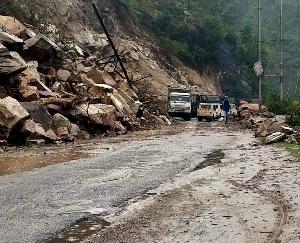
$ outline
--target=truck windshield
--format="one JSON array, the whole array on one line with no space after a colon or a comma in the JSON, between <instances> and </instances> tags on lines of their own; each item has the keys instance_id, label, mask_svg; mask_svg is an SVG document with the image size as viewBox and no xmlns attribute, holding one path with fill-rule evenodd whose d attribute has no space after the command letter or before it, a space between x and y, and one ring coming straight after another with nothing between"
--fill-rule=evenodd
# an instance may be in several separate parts
<instances>
[{"instance_id":1,"label":"truck windshield","mask_svg":"<svg viewBox=\"0 0 300 243\"><path fill-rule=\"evenodd\" d=\"M170 101L177 102L190 102L190 97L188 96L170 96Z\"/></svg>"}]
</instances>

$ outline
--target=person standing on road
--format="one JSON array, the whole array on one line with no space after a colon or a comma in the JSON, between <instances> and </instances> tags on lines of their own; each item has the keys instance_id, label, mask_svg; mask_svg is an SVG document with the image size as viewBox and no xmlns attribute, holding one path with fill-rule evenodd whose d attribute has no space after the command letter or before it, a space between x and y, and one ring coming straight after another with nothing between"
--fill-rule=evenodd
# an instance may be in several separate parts
<instances>
[{"instance_id":1,"label":"person standing on road","mask_svg":"<svg viewBox=\"0 0 300 243\"><path fill-rule=\"evenodd\" d=\"M227 97L225 97L223 103L223 108L224 114L225 124L227 124L229 119L230 105L230 103Z\"/></svg>"}]
</instances>

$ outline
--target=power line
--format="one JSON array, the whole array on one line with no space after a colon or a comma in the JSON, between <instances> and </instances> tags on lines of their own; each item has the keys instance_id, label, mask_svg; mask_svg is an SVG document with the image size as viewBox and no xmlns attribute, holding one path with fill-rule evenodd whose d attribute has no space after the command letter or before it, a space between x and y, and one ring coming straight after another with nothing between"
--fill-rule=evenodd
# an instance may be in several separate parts
<instances>
[{"instance_id":1,"label":"power line","mask_svg":"<svg viewBox=\"0 0 300 243\"><path fill-rule=\"evenodd\" d=\"M261 8L262 10L261 5L261 0L258 0L258 58L260 63L261 61L261 45L262 41L261 34ZM262 100L262 78L260 74L259 79L259 100Z\"/></svg>"},{"instance_id":2,"label":"power line","mask_svg":"<svg viewBox=\"0 0 300 243\"><path fill-rule=\"evenodd\" d=\"M283 0L280 0L280 97L282 102L283 100L283 40L284 42L283 35Z\"/></svg>"}]
</instances>

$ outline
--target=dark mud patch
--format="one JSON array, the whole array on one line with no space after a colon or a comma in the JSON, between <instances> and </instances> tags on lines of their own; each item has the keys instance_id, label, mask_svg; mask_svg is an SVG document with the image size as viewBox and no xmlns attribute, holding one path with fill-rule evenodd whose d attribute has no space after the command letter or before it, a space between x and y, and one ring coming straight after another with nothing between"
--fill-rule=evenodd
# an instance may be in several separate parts
<instances>
[{"instance_id":1,"label":"dark mud patch","mask_svg":"<svg viewBox=\"0 0 300 243\"><path fill-rule=\"evenodd\" d=\"M88 237L92 236L94 234L100 230L111 225L111 223L102 219L93 220L91 219L82 219L74 225L60 233L54 238L48 241L45 242L50 243L65 243L76 242L80 242Z\"/></svg>"},{"instance_id":2,"label":"dark mud patch","mask_svg":"<svg viewBox=\"0 0 300 243\"><path fill-rule=\"evenodd\" d=\"M198 170L203 169L207 167L212 166L216 164L220 164L222 163L222 159L225 157L225 153L221 150L213 150L212 152L204 157L206 159L198 165L192 170L193 172Z\"/></svg>"},{"instance_id":3,"label":"dark mud patch","mask_svg":"<svg viewBox=\"0 0 300 243\"><path fill-rule=\"evenodd\" d=\"M30 171L36 168L40 168L55 164L71 161L72 160L76 160L89 157L89 156L81 151L78 151L74 149L70 149L68 150L60 151L56 152L42 153L39 154L35 153L23 155L14 156L0 157L0 176L17 173L24 171Z\"/></svg>"}]
</instances>

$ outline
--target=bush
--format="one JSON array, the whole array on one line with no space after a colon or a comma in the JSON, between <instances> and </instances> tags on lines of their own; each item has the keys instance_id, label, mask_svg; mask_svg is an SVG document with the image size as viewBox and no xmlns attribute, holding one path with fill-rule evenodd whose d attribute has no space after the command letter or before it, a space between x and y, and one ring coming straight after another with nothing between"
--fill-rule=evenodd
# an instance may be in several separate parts
<instances>
[{"instance_id":1,"label":"bush","mask_svg":"<svg viewBox=\"0 0 300 243\"><path fill-rule=\"evenodd\" d=\"M48 24L47 20L47 16L46 12L35 3L35 1L31 0L23 0L21 4L20 1L12 0L1 0L0 9L0 14L2 15L13 16L19 20L21 22L30 24L38 28L42 31L47 25Z\"/></svg>"},{"instance_id":2,"label":"bush","mask_svg":"<svg viewBox=\"0 0 300 243\"><path fill-rule=\"evenodd\" d=\"M281 103L279 94L275 92L270 92L266 95L264 104L266 105L269 110L278 115L287 115L291 118L289 118L289 123L294 126L300 126L300 101L293 101L289 99L284 99Z\"/></svg>"}]
</instances>

